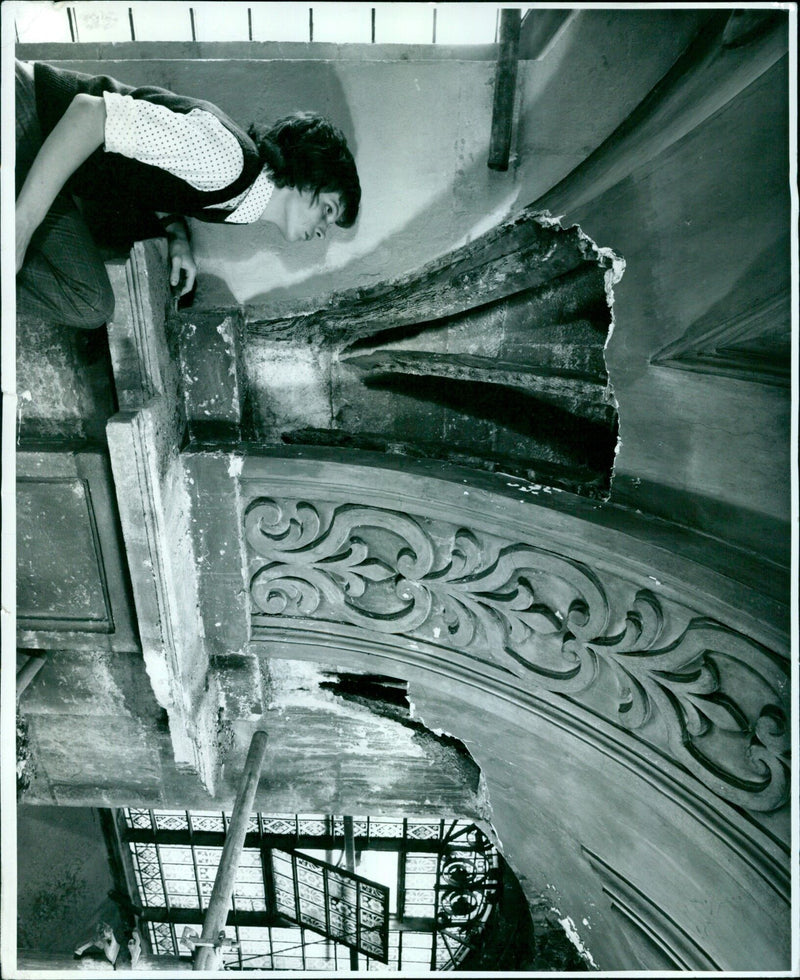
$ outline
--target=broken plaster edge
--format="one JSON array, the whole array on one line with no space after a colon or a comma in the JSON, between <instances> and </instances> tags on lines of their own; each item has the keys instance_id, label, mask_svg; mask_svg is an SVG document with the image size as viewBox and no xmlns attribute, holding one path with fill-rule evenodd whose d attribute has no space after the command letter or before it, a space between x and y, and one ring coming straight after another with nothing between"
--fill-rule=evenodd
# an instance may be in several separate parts
<instances>
[{"instance_id":1,"label":"broken plaster edge","mask_svg":"<svg viewBox=\"0 0 800 980\"><path fill-rule=\"evenodd\" d=\"M436 728L427 723L418 711L414 702L408 696L409 712L409 718L424 726L432 735L439 739L448 739L461 744L478 771L478 784L474 793L475 803L475 809L480 819L490 831L492 840L500 852L504 854L504 847L493 821L493 813L488 784L483 769L464 740L459 736L440 728Z\"/></svg>"},{"instance_id":2,"label":"broken plaster edge","mask_svg":"<svg viewBox=\"0 0 800 980\"><path fill-rule=\"evenodd\" d=\"M503 842L493 822L493 813L488 784L482 767L465 742L457 736L440 728L434 728L424 720L409 697L409 708L410 716L422 724L435 736L449 738L461 742L478 770L479 780L476 795L476 809L480 815L480 819L490 831L490 838L519 881L519 874L507 857ZM565 915L553 904L550 909L556 916L567 938L590 970L600 970L571 918Z\"/></svg>"},{"instance_id":3,"label":"broken plaster edge","mask_svg":"<svg viewBox=\"0 0 800 980\"><path fill-rule=\"evenodd\" d=\"M554 215L549 211L545 210L535 214L535 220L544 227L558 229L563 231L573 229L577 232L582 250L595 258L602 267L605 263L604 276L604 289L610 317L608 329L603 348L603 358L607 374L606 399L614 408L617 414L618 429L611 469L609 492L603 497L604 501L609 501L613 487L618 459L622 446L622 425L619 401L616 394L607 355L616 328L616 317L614 287L621 281L626 270L627 261L609 246L600 246L576 223L565 228L563 221L565 214Z\"/></svg>"},{"instance_id":4,"label":"broken plaster edge","mask_svg":"<svg viewBox=\"0 0 800 980\"><path fill-rule=\"evenodd\" d=\"M558 920L563 929L565 934L586 964L593 970L600 970L582 939L572 919L568 916L561 917L561 912L553 906L550 910L559 916Z\"/></svg>"}]
</instances>

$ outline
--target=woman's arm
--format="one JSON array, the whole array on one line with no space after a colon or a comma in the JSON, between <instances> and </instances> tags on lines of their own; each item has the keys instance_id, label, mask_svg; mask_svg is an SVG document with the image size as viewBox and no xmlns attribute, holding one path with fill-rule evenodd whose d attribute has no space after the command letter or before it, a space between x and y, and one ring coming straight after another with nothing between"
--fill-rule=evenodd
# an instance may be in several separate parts
<instances>
[{"instance_id":1,"label":"woman's arm","mask_svg":"<svg viewBox=\"0 0 800 980\"><path fill-rule=\"evenodd\" d=\"M64 114L42 145L24 183L16 202L16 271L20 270L32 235L44 218L58 194L75 171L104 141L105 118L106 114L104 100L100 97L80 93L72 101Z\"/></svg>"}]
</instances>

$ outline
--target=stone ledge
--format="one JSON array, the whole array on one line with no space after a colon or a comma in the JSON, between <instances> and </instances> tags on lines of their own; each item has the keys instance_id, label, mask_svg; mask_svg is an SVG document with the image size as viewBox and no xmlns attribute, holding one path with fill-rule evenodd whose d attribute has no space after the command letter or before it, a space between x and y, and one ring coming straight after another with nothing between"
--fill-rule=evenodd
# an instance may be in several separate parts
<instances>
[{"instance_id":1,"label":"stone ledge","mask_svg":"<svg viewBox=\"0 0 800 980\"><path fill-rule=\"evenodd\" d=\"M127 258L110 262L108 268L116 300L115 317L109 325L109 343L121 411L109 420L106 431L145 664L158 703L167 710L175 765L196 773L211 793L219 768L216 733L219 697L215 676L210 673L202 621L198 618L197 562L191 530L191 500L178 454L185 426L178 390L177 374L165 329L169 291L163 240L136 242Z\"/></svg>"}]
</instances>

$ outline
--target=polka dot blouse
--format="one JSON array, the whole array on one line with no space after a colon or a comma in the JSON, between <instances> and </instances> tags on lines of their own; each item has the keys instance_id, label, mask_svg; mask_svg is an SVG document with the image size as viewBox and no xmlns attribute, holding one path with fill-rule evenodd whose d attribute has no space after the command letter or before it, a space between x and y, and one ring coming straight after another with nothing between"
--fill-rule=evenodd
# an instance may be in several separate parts
<instances>
[{"instance_id":1,"label":"polka dot blouse","mask_svg":"<svg viewBox=\"0 0 800 980\"><path fill-rule=\"evenodd\" d=\"M105 149L170 172L199 190L212 191L224 188L239 177L243 165L243 153L238 141L216 116L201 109L194 109L188 113L177 113L166 107L128 96L107 92L103 96L106 104ZM225 221L232 223L250 223L258 220L270 198L274 187L265 167L251 186L233 199L211 207L231 210Z\"/></svg>"}]
</instances>

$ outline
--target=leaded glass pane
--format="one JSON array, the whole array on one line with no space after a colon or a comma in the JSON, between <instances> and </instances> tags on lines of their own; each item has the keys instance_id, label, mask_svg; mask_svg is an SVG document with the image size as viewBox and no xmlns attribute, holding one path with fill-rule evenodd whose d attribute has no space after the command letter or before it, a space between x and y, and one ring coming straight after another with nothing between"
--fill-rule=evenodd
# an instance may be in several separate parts
<instances>
[{"instance_id":1,"label":"leaded glass pane","mask_svg":"<svg viewBox=\"0 0 800 980\"><path fill-rule=\"evenodd\" d=\"M324 907L315 905L304 905L303 910L303 924L322 932L326 932L326 922ZM331 923L330 917L327 921Z\"/></svg>"},{"instance_id":2,"label":"leaded glass pane","mask_svg":"<svg viewBox=\"0 0 800 980\"><path fill-rule=\"evenodd\" d=\"M299 831L301 835L316 836L321 836L325 834L327 830L325 821L321 820L314 820L307 819L299 821Z\"/></svg>"},{"instance_id":3,"label":"leaded glass pane","mask_svg":"<svg viewBox=\"0 0 800 980\"><path fill-rule=\"evenodd\" d=\"M259 881L241 881L237 878L233 891L233 895L239 898L264 898L264 891L263 882Z\"/></svg>"},{"instance_id":4,"label":"leaded glass pane","mask_svg":"<svg viewBox=\"0 0 800 980\"><path fill-rule=\"evenodd\" d=\"M147 882L140 886L140 893L144 900L145 905L163 907L166 903L162 886L160 881Z\"/></svg>"},{"instance_id":5,"label":"leaded glass pane","mask_svg":"<svg viewBox=\"0 0 800 980\"><path fill-rule=\"evenodd\" d=\"M382 910L374 911L367 909L362 906L360 909L360 922L363 928L379 928L383 921Z\"/></svg>"},{"instance_id":6,"label":"leaded glass pane","mask_svg":"<svg viewBox=\"0 0 800 980\"><path fill-rule=\"evenodd\" d=\"M197 877L201 883L209 882L213 883L216 876L216 867L212 865L206 864L204 865L198 865L195 870L196 870Z\"/></svg>"},{"instance_id":7,"label":"leaded glass pane","mask_svg":"<svg viewBox=\"0 0 800 980\"><path fill-rule=\"evenodd\" d=\"M407 879L409 874L436 874L438 861L437 856L427 855L407 854L405 866Z\"/></svg>"},{"instance_id":8,"label":"leaded glass pane","mask_svg":"<svg viewBox=\"0 0 800 980\"><path fill-rule=\"evenodd\" d=\"M169 923L161 923L149 922L148 925L151 945L156 955L178 955L178 950L176 950L171 929Z\"/></svg>"},{"instance_id":9,"label":"leaded glass pane","mask_svg":"<svg viewBox=\"0 0 800 980\"><path fill-rule=\"evenodd\" d=\"M248 948L264 948L268 949L270 946L270 936L268 927L258 926L239 926L237 930L239 939L243 942L247 943Z\"/></svg>"},{"instance_id":10,"label":"leaded glass pane","mask_svg":"<svg viewBox=\"0 0 800 980\"><path fill-rule=\"evenodd\" d=\"M272 928L272 944L275 969L287 969L291 970L302 969L302 951L303 941L300 928L293 929L281 928Z\"/></svg>"},{"instance_id":11,"label":"leaded glass pane","mask_svg":"<svg viewBox=\"0 0 800 980\"><path fill-rule=\"evenodd\" d=\"M249 867L241 861L238 868L236 877L237 883L263 882L263 878L261 866Z\"/></svg>"},{"instance_id":12,"label":"leaded glass pane","mask_svg":"<svg viewBox=\"0 0 800 980\"><path fill-rule=\"evenodd\" d=\"M130 808L123 811L124 813L126 825L131 828L138 829L144 829L148 830L152 829L150 814L149 810Z\"/></svg>"},{"instance_id":13,"label":"leaded glass pane","mask_svg":"<svg viewBox=\"0 0 800 980\"><path fill-rule=\"evenodd\" d=\"M440 826L437 824L413 824L409 823L407 830L407 835L409 839L416 840L436 840L440 838Z\"/></svg>"},{"instance_id":14,"label":"leaded glass pane","mask_svg":"<svg viewBox=\"0 0 800 980\"><path fill-rule=\"evenodd\" d=\"M170 894L170 906L176 909L200 909L200 902L196 894L192 895L174 895Z\"/></svg>"},{"instance_id":15,"label":"leaded glass pane","mask_svg":"<svg viewBox=\"0 0 800 980\"><path fill-rule=\"evenodd\" d=\"M428 889L432 888L435 881L435 872L432 876L430 873L420 874L409 874L407 871L405 882L407 890L412 891Z\"/></svg>"},{"instance_id":16,"label":"leaded glass pane","mask_svg":"<svg viewBox=\"0 0 800 980\"><path fill-rule=\"evenodd\" d=\"M233 896L233 906L236 911L266 911L266 903L264 899L250 898L245 898Z\"/></svg>"},{"instance_id":17,"label":"leaded glass pane","mask_svg":"<svg viewBox=\"0 0 800 980\"><path fill-rule=\"evenodd\" d=\"M324 944L320 946L317 942L310 943L306 941L305 966L306 970L311 971L323 971L332 972L336 970L333 952L326 956Z\"/></svg>"},{"instance_id":18,"label":"leaded glass pane","mask_svg":"<svg viewBox=\"0 0 800 980\"><path fill-rule=\"evenodd\" d=\"M383 839L390 838L402 838L403 834L403 826L402 822L392 821L393 822L385 821L371 820L369 828L370 836Z\"/></svg>"},{"instance_id":19,"label":"leaded glass pane","mask_svg":"<svg viewBox=\"0 0 800 980\"><path fill-rule=\"evenodd\" d=\"M379 960L370 957L367 962L367 968L368 972L378 972L385 973L398 972L396 956L392 957L390 953L390 958L388 963L383 963Z\"/></svg>"},{"instance_id":20,"label":"leaded glass pane","mask_svg":"<svg viewBox=\"0 0 800 980\"><path fill-rule=\"evenodd\" d=\"M428 904L432 907L434 902L435 894L434 889L431 888L427 889L407 889L406 894L406 903L407 907L411 905L419 906Z\"/></svg>"},{"instance_id":21,"label":"leaded glass pane","mask_svg":"<svg viewBox=\"0 0 800 980\"><path fill-rule=\"evenodd\" d=\"M302 924L323 931L368 955L385 959L386 938L384 930L388 913L389 887L369 883L345 870L308 856L295 854L293 858L299 904L290 912L288 869L291 857L279 851L273 851L273 865L274 883L278 906L283 913L297 919Z\"/></svg>"},{"instance_id":22,"label":"leaded glass pane","mask_svg":"<svg viewBox=\"0 0 800 980\"><path fill-rule=\"evenodd\" d=\"M370 929L366 930L362 928L359 936L361 948L368 954L380 958L384 955L383 954L381 935L379 931Z\"/></svg>"},{"instance_id":23,"label":"leaded glass pane","mask_svg":"<svg viewBox=\"0 0 800 980\"><path fill-rule=\"evenodd\" d=\"M174 896L188 895L192 895L196 896L197 893L196 884L193 878L190 880L181 880L173 878L169 880L168 890L172 901L174 901Z\"/></svg>"},{"instance_id":24,"label":"leaded glass pane","mask_svg":"<svg viewBox=\"0 0 800 980\"><path fill-rule=\"evenodd\" d=\"M283 835L295 833L295 821L293 818L279 817L268 817L262 815L262 824L264 832L268 834Z\"/></svg>"},{"instance_id":25,"label":"leaded glass pane","mask_svg":"<svg viewBox=\"0 0 800 980\"><path fill-rule=\"evenodd\" d=\"M188 829L188 821L186 811L155 811L154 815L157 830L184 830Z\"/></svg>"},{"instance_id":26,"label":"leaded glass pane","mask_svg":"<svg viewBox=\"0 0 800 980\"><path fill-rule=\"evenodd\" d=\"M192 811L191 816L193 831L201 831L222 832L225 830L222 813L218 811Z\"/></svg>"},{"instance_id":27,"label":"leaded glass pane","mask_svg":"<svg viewBox=\"0 0 800 980\"><path fill-rule=\"evenodd\" d=\"M242 950L242 969L247 970L263 970L267 971L273 969L273 961L269 952L263 953L246 953ZM235 952L224 962L232 964L228 969L238 969L238 957Z\"/></svg>"},{"instance_id":28,"label":"leaded glass pane","mask_svg":"<svg viewBox=\"0 0 800 980\"><path fill-rule=\"evenodd\" d=\"M278 885L276 881L275 890L276 907L278 912L285 915L289 918L295 919L297 916L293 886L289 885Z\"/></svg>"},{"instance_id":29,"label":"leaded glass pane","mask_svg":"<svg viewBox=\"0 0 800 980\"><path fill-rule=\"evenodd\" d=\"M271 854L272 866L278 871L285 874L292 874L292 862L290 854L273 848Z\"/></svg>"},{"instance_id":30,"label":"leaded glass pane","mask_svg":"<svg viewBox=\"0 0 800 980\"><path fill-rule=\"evenodd\" d=\"M239 866L243 871L247 870L248 874L250 868L258 868L260 875L262 865L261 858L261 854L259 850L250 848L245 848L242 853Z\"/></svg>"},{"instance_id":31,"label":"leaded glass pane","mask_svg":"<svg viewBox=\"0 0 800 980\"><path fill-rule=\"evenodd\" d=\"M440 970L450 968L458 962L463 956L466 951L464 944L460 942L456 936L453 936L448 933L438 933L435 935L436 943L436 954L435 969Z\"/></svg>"},{"instance_id":32,"label":"leaded glass pane","mask_svg":"<svg viewBox=\"0 0 800 980\"><path fill-rule=\"evenodd\" d=\"M179 865L192 865L192 850L190 846L182 845L159 845L159 852L162 864Z\"/></svg>"}]
</instances>

